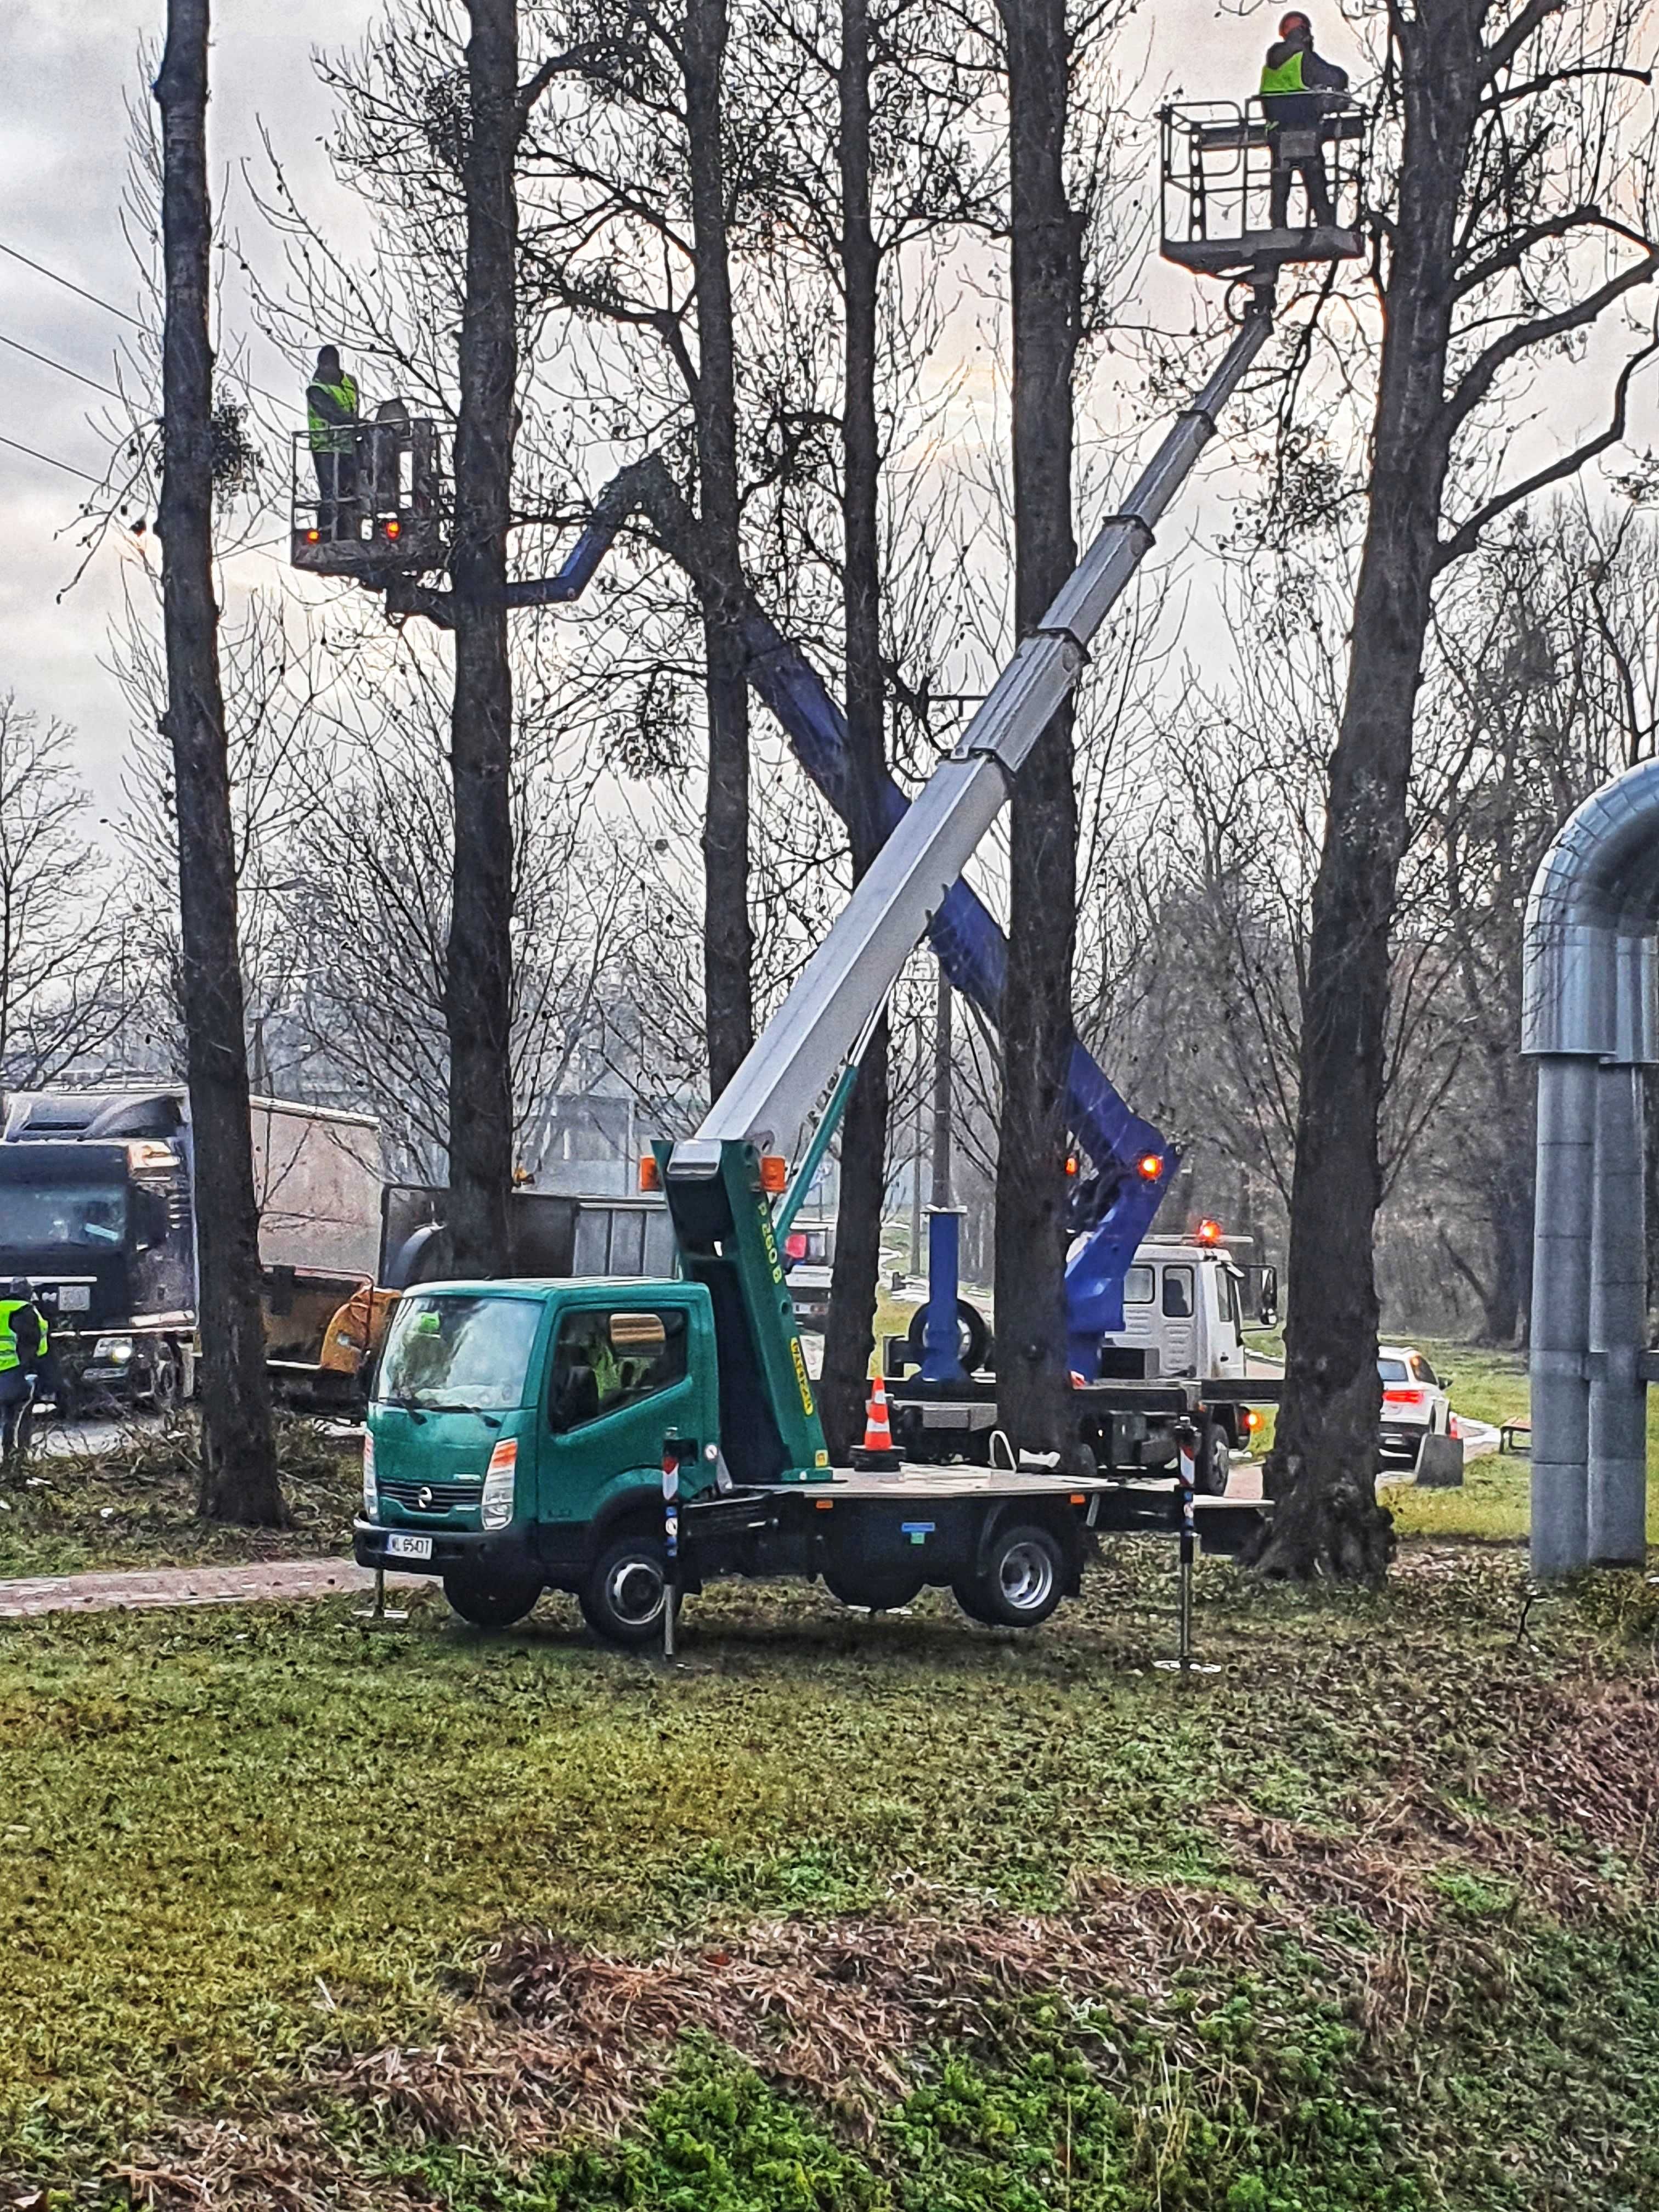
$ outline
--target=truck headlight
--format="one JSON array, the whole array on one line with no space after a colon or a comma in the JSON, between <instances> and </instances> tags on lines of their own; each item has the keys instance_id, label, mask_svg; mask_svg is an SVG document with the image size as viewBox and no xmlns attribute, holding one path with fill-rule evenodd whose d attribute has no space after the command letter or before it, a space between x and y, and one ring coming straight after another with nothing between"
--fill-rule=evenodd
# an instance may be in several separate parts
<instances>
[{"instance_id":1,"label":"truck headlight","mask_svg":"<svg viewBox=\"0 0 1659 2212\"><path fill-rule=\"evenodd\" d=\"M378 1491L375 1471L374 1446L372 1435L366 1431L363 1443L362 1468L362 1511L364 1519L373 1522L378 1519Z\"/></svg>"},{"instance_id":2,"label":"truck headlight","mask_svg":"<svg viewBox=\"0 0 1659 2212\"><path fill-rule=\"evenodd\" d=\"M498 1443L494 1448L485 1477L481 1500L481 1523L485 1529L498 1529L507 1527L514 1518L515 1476L518 1447L516 1440L509 1439Z\"/></svg>"},{"instance_id":3,"label":"truck headlight","mask_svg":"<svg viewBox=\"0 0 1659 2212\"><path fill-rule=\"evenodd\" d=\"M131 1340L124 1337L100 1337L96 1341L94 1351L94 1362L123 1364L130 1363L133 1357L134 1347Z\"/></svg>"}]
</instances>

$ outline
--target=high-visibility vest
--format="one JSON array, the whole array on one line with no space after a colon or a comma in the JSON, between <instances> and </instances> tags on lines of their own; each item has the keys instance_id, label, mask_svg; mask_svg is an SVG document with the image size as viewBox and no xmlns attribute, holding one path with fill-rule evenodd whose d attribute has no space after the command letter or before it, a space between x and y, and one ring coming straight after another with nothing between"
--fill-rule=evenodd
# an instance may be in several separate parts
<instances>
[{"instance_id":1,"label":"high-visibility vest","mask_svg":"<svg viewBox=\"0 0 1659 2212\"><path fill-rule=\"evenodd\" d=\"M15 1316L19 1312L33 1309L36 1313L40 1333L39 1356L44 1359L47 1346L47 1331L45 1317L32 1300L9 1298L0 1301L0 1373L15 1370L21 1364L15 1326Z\"/></svg>"},{"instance_id":2,"label":"high-visibility vest","mask_svg":"<svg viewBox=\"0 0 1659 2212\"><path fill-rule=\"evenodd\" d=\"M1264 100L1277 95L1302 94L1307 90L1303 80L1303 52L1299 49L1290 57L1289 60L1277 67L1263 65L1259 94Z\"/></svg>"},{"instance_id":3,"label":"high-visibility vest","mask_svg":"<svg viewBox=\"0 0 1659 2212\"><path fill-rule=\"evenodd\" d=\"M314 452L337 453L355 452L356 441L355 426L330 422L318 410L307 404L310 448ZM354 379L344 372L337 385L322 384L319 379L312 380L316 387L325 392L355 417L358 408L358 392Z\"/></svg>"}]
</instances>

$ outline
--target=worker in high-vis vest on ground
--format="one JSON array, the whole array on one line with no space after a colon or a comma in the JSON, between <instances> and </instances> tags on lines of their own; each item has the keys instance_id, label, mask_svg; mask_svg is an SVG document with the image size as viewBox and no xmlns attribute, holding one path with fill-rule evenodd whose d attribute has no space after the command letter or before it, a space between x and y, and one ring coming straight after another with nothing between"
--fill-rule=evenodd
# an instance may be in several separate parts
<instances>
[{"instance_id":1,"label":"worker in high-vis vest on ground","mask_svg":"<svg viewBox=\"0 0 1659 2212\"><path fill-rule=\"evenodd\" d=\"M1260 85L1260 96L1270 133L1273 154L1270 188L1270 225L1275 230L1288 227L1289 198L1293 174L1301 175L1312 224L1321 228L1332 227L1335 221L1328 175L1316 132L1328 106L1324 94L1347 93L1348 73L1316 54L1310 19L1297 10L1281 18L1279 40L1268 49Z\"/></svg>"},{"instance_id":2,"label":"worker in high-vis vest on ground","mask_svg":"<svg viewBox=\"0 0 1659 2212\"><path fill-rule=\"evenodd\" d=\"M34 1395L48 1357L49 1338L46 1319L33 1300L33 1285L25 1279L11 1279L0 1300L0 1462L27 1455L31 1441Z\"/></svg>"},{"instance_id":3,"label":"worker in high-vis vest on ground","mask_svg":"<svg viewBox=\"0 0 1659 2212\"><path fill-rule=\"evenodd\" d=\"M326 344L319 350L315 372L307 391L309 443L318 478L319 499L319 528L326 538L353 533L356 523L355 504L357 492L357 437L359 397L355 380L343 369L337 348Z\"/></svg>"}]
</instances>

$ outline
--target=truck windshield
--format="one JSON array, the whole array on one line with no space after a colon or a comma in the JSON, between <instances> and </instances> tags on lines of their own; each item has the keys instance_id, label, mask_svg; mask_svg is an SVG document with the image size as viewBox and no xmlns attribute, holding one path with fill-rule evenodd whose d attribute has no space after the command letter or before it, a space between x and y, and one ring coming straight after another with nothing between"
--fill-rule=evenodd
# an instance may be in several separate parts
<instances>
[{"instance_id":1,"label":"truck windshield","mask_svg":"<svg viewBox=\"0 0 1659 2212\"><path fill-rule=\"evenodd\" d=\"M125 1230L126 1199L124 1190L108 1184L79 1186L16 1183L7 1186L0 1209L0 1236L8 1248L71 1247L91 1251L112 1251L122 1246Z\"/></svg>"},{"instance_id":2,"label":"truck windshield","mask_svg":"<svg viewBox=\"0 0 1659 2212\"><path fill-rule=\"evenodd\" d=\"M401 1300L380 1365L375 1392L376 1402L447 1411L497 1411L525 1403L527 1369L542 1316L540 1303L521 1298L417 1294Z\"/></svg>"}]
</instances>

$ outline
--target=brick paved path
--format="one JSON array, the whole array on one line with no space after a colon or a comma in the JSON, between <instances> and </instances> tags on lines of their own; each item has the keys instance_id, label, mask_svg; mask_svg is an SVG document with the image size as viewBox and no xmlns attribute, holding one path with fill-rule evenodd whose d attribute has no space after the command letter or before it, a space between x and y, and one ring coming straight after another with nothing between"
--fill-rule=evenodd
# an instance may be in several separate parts
<instances>
[{"instance_id":1,"label":"brick paved path","mask_svg":"<svg viewBox=\"0 0 1659 2212\"><path fill-rule=\"evenodd\" d=\"M0 1619L107 1609L241 1603L252 1601L313 1596L344 1589L371 1589L374 1577L349 1559L304 1559L228 1565L89 1572L62 1577L0 1581Z\"/></svg>"}]
</instances>

